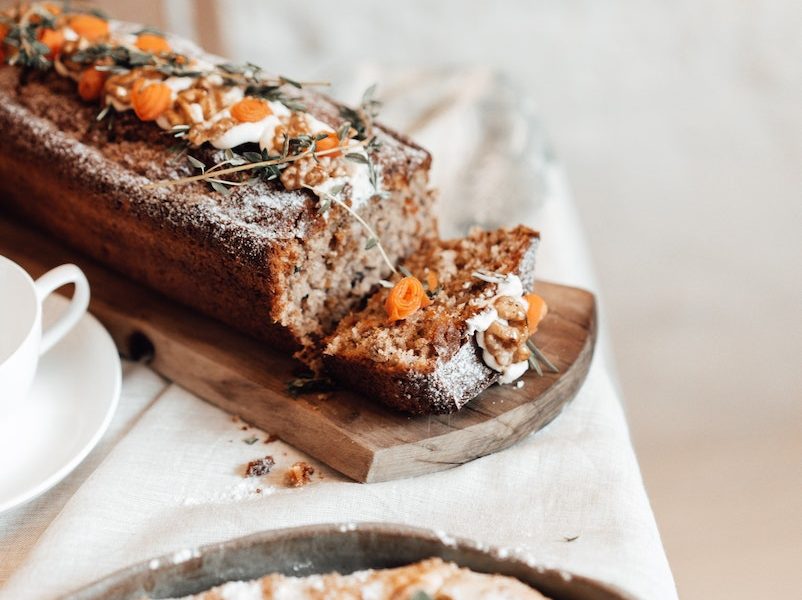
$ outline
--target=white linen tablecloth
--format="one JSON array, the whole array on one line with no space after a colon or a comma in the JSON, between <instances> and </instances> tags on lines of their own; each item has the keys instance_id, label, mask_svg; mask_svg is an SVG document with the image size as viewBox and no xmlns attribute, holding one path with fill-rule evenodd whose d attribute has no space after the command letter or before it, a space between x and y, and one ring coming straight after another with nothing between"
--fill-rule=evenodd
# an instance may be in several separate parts
<instances>
[{"instance_id":1,"label":"white linen tablecloth","mask_svg":"<svg viewBox=\"0 0 802 600\"><path fill-rule=\"evenodd\" d=\"M513 549L544 566L553 566L611 584L641 599L673 599L676 591L629 437L603 334L588 379L576 398L552 424L511 448L447 471L405 480L373 484L353 483L280 441L264 444L267 433L250 428L137 363L125 363L121 405L105 438L81 466L56 488L30 503L0 516L0 599L54 598L131 564L158 555L269 529L326 522L386 521L424 527ZM559 168L547 160L537 166L543 187L534 199L501 218L524 222L544 232L537 274L544 279L597 289L579 223ZM440 170L435 162L435 181L444 188L444 218L457 213L458 194L452 190L462 167L449 152L455 140L442 138L448 123L476 117L477 107L489 82L487 73L472 71L452 75L462 93L450 103L450 109L415 127L415 136L438 155L449 156ZM313 483L301 488L287 488L281 480L286 467L302 458L316 466ZM278 462L272 473L261 480L243 478L244 464L269 453ZM467 139L462 141L485 145L486 138ZM405 97L403 114L409 114L410 96ZM243 443L255 434L260 440L254 444ZM447 80L439 92L447 97Z\"/></svg>"}]
</instances>

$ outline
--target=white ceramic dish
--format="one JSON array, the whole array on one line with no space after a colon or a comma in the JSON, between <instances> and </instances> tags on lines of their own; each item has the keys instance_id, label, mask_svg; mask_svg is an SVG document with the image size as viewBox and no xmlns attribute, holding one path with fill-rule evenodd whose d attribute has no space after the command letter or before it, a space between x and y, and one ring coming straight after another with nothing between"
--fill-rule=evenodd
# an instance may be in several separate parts
<instances>
[{"instance_id":1,"label":"white ceramic dish","mask_svg":"<svg viewBox=\"0 0 802 600\"><path fill-rule=\"evenodd\" d=\"M118 403L121 387L121 364L115 345L105 328L88 312L69 333L41 358L29 398L0 419L0 513L36 497L53 487L78 466L95 446L107 429ZM54 294L45 301L43 315L45 324L51 322L66 308L68 300Z\"/></svg>"}]
</instances>

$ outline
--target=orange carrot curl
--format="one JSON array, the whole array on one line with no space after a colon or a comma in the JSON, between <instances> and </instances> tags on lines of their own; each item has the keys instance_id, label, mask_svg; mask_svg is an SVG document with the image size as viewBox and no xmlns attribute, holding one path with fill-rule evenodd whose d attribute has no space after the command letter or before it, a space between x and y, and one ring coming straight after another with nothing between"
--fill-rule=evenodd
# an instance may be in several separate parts
<instances>
[{"instance_id":1,"label":"orange carrot curl","mask_svg":"<svg viewBox=\"0 0 802 600\"><path fill-rule=\"evenodd\" d=\"M83 71L78 82L78 92L80 97L86 101L94 101L100 99L106 79L106 74L91 67Z\"/></svg>"},{"instance_id":2,"label":"orange carrot curl","mask_svg":"<svg viewBox=\"0 0 802 600\"><path fill-rule=\"evenodd\" d=\"M156 119L172 105L172 89L166 84L161 82L145 85L145 81L140 79L133 85L131 96L133 109L138 117L144 121L152 121Z\"/></svg>"},{"instance_id":3,"label":"orange carrot curl","mask_svg":"<svg viewBox=\"0 0 802 600\"><path fill-rule=\"evenodd\" d=\"M80 14L73 17L69 20L69 26L75 33L91 42L99 41L104 38L108 37L109 33L109 25L107 21L94 15L84 14Z\"/></svg>"},{"instance_id":4,"label":"orange carrot curl","mask_svg":"<svg viewBox=\"0 0 802 600\"><path fill-rule=\"evenodd\" d=\"M548 308L543 298L535 294L531 293L524 296L524 297L528 304L527 317L527 322L530 336L536 332L541 321L546 315L548 311Z\"/></svg>"},{"instance_id":5,"label":"orange carrot curl","mask_svg":"<svg viewBox=\"0 0 802 600\"><path fill-rule=\"evenodd\" d=\"M230 111L233 118L239 122L257 122L262 120L273 113L266 101L253 97L245 97L231 107Z\"/></svg>"},{"instance_id":6,"label":"orange carrot curl","mask_svg":"<svg viewBox=\"0 0 802 600\"><path fill-rule=\"evenodd\" d=\"M321 151L327 151L340 146L340 141L336 133L333 132L329 132L326 137L321 139L316 142L315 149L316 152ZM326 154L325 156L332 158L338 157L342 155L340 151Z\"/></svg>"},{"instance_id":7,"label":"orange carrot curl","mask_svg":"<svg viewBox=\"0 0 802 600\"><path fill-rule=\"evenodd\" d=\"M387 312L389 322L393 322L405 319L417 311L420 307L425 307L431 304L431 300L427 297L422 284L416 277L408 276L401 279L391 290L385 303L385 308Z\"/></svg>"},{"instance_id":8,"label":"orange carrot curl","mask_svg":"<svg viewBox=\"0 0 802 600\"><path fill-rule=\"evenodd\" d=\"M136 44L137 48L144 52L148 52L154 54L162 54L171 52L171 47L168 41L163 36L151 33L142 33L137 37Z\"/></svg>"},{"instance_id":9,"label":"orange carrot curl","mask_svg":"<svg viewBox=\"0 0 802 600\"><path fill-rule=\"evenodd\" d=\"M48 58L52 59L56 57L60 52L65 40L63 31L46 28L41 30L38 36L40 42L49 48Z\"/></svg>"}]
</instances>

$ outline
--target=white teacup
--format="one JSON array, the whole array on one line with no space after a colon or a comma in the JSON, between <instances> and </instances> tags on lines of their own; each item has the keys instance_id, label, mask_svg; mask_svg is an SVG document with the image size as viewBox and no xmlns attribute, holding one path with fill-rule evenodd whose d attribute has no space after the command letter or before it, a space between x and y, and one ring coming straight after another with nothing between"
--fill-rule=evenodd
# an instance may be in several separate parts
<instances>
[{"instance_id":1,"label":"white teacup","mask_svg":"<svg viewBox=\"0 0 802 600\"><path fill-rule=\"evenodd\" d=\"M89 285L83 272L75 265L67 264L54 268L35 281L18 265L5 257L0 256L0 410L4 411L25 399L31 387L40 356L49 350L75 326L87 309L90 295ZM62 286L71 283L75 284L75 291L69 307L54 324L42 331L42 302L49 295Z\"/></svg>"}]
</instances>

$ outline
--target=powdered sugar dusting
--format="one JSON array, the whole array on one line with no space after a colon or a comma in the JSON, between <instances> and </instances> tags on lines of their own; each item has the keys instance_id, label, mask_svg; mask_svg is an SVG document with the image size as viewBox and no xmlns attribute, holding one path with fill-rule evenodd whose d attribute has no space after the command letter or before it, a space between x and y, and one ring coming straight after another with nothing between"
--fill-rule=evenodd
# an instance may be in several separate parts
<instances>
[{"instance_id":1,"label":"powdered sugar dusting","mask_svg":"<svg viewBox=\"0 0 802 600\"><path fill-rule=\"evenodd\" d=\"M198 549L192 549L186 548L177 551L172 555L170 559L173 564L179 564L200 556L200 553Z\"/></svg>"},{"instance_id":2,"label":"powdered sugar dusting","mask_svg":"<svg viewBox=\"0 0 802 600\"><path fill-rule=\"evenodd\" d=\"M268 486L258 478L247 478L238 481L235 485L216 493L201 497L187 497L181 503L185 506L194 506L212 504L225 504L255 499L275 493L276 488Z\"/></svg>"},{"instance_id":3,"label":"powdered sugar dusting","mask_svg":"<svg viewBox=\"0 0 802 600\"><path fill-rule=\"evenodd\" d=\"M433 383L432 387L433 403L438 406L449 407L453 410L459 409L489 384L499 375L484 364L479 355L474 341L471 339L466 341L454 355L449 360L441 361L432 376Z\"/></svg>"},{"instance_id":4,"label":"powdered sugar dusting","mask_svg":"<svg viewBox=\"0 0 802 600\"><path fill-rule=\"evenodd\" d=\"M55 74L34 74L20 87L20 71L13 68L0 69L0 124L15 156L27 163L43 165L84 193L97 193L100 202L107 202L123 213L130 213L153 222L160 228L167 226L207 245L221 248L227 255L262 266L266 255L289 240L300 240L309 236L312 231L326 226L317 208L318 199L306 190L288 192L278 181L260 182L235 189L227 197L209 190L207 184L200 182L179 187L144 189L144 185L159 180L169 180L192 174L191 169L168 150L175 140L153 124L142 123L129 113L117 115L113 133L94 121L98 108L79 101L73 83ZM383 174L383 186L388 189L403 188L416 171L429 168L429 155L421 149L378 128L382 146L373 158ZM298 92L312 114L331 123L340 124L339 105L324 97L304 90ZM192 152L209 164L216 160L214 148L204 148Z\"/></svg>"}]
</instances>

